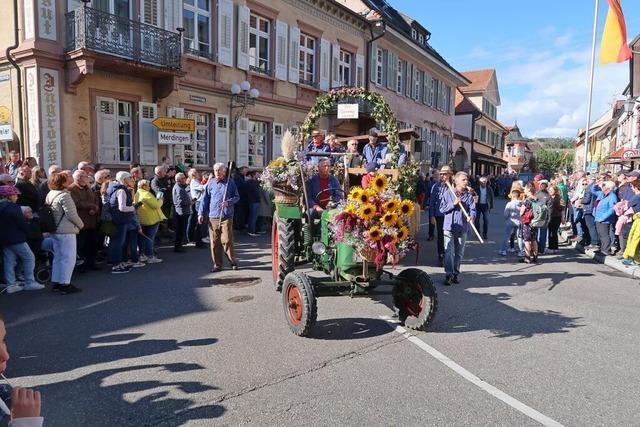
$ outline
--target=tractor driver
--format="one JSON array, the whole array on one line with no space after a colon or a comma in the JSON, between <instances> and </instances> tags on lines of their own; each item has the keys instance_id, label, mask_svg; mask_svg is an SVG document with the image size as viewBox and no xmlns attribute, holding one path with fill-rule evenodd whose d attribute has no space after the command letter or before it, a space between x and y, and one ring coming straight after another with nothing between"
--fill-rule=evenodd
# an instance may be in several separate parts
<instances>
[{"instance_id":1,"label":"tractor driver","mask_svg":"<svg viewBox=\"0 0 640 427\"><path fill-rule=\"evenodd\" d=\"M308 203L307 204L312 213L313 218L319 218L321 214L326 208L329 201L339 202L342 198L343 194L339 181L330 172L330 159L323 157L318 160L318 173L309 179L306 184L307 186Z\"/></svg>"}]
</instances>

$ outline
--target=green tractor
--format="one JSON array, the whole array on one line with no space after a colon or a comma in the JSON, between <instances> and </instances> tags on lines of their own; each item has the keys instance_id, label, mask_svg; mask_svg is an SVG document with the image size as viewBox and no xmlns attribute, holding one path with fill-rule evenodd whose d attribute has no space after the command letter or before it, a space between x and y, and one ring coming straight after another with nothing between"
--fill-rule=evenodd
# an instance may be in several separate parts
<instances>
[{"instance_id":1,"label":"green tractor","mask_svg":"<svg viewBox=\"0 0 640 427\"><path fill-rule=\"evenodd\" d=\"M410 329L423 330L430 324L437 310L437 294L432 281L428 274L418 268L409 268L395 274L383 269L377 269L375 264L362 258L353 246L333 240L329 225L338 211L331 201L319 219L313 219L306 208L306 194L301 195L301 200L293 202L296 195L291 193L292 199L287 203L277 202L272 229L272 273L276 290L281 292L285 317L292 332L299 336L309 336L317 317L316 297L328 295L346 295L353 296L368 295L374 288L391 287L391 292L400 322ZM322 277L308 275L297 268L308 263L313 270L324 273ZM385 293L378 290L376 294Z\"/></svg>"}]
</instances>

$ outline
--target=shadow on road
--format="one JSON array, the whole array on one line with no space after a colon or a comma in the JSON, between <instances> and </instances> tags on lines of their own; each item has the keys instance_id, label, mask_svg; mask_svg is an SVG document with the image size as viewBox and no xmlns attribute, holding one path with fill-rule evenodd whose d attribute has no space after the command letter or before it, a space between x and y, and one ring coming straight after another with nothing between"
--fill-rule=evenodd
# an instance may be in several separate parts
<instances>
[{"instance_id":1,"label":"shadow on road","mask_svg":"<svg viewBox=\"0 0 640 427\"><path fill-rule=\"evenodd\" d=\"M212 420L223 415L225 411L223 406L216 404L202 405L203 398L196 400L196 396L218 388L195 381L167 381L163 378L170 373L181 373L205 368L197 364L172 363L168 364L153 364L101 370L70 380L45 385L38 387L49 404L45 405L44 415L49 425L106 426L141 426L162 424L173 425L180 425L189 420L208 419ZM124 382L117 381L117 376L124 375L128 378L153 372L158 379ZM79 387L78 384L93 384L91 388Z\"/></svg>"},{"instance_id":2,"label":"shadow on road","mask_svg":"<svg viewBox=\"0 0 640 427\"><path fill-rule=\"evenodd\" d=\"M329 340L349 340L369 338L387 334L391 332L387 322L380 319L370 318L342 318L338 319L327 319L318 321L314 327L310 338L314 339Z\"/></svg>"}]
</instances>

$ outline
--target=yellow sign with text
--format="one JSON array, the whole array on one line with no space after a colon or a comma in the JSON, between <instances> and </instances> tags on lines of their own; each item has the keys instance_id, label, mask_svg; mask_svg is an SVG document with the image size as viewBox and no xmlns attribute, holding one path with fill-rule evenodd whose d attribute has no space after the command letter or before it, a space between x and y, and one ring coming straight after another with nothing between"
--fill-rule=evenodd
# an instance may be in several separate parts
<instances>
[{"instance_id":1,"label":"yellow sign with text","mask_svg":"<svg viewBox=\"0 0 640 427\"><path fill-rule=\"evenodd\" d=\"M191 132L195 132L195 120L191 119L176 118L164 117L157 117L152 123L157 129L164 131L172 131Z\"/></svg>"},{"instance_id":2,"label":"yellow sign with text","mask_svg":"<svg viewBox=\"0 0 640 427\"><path fill-rule=\"evenodd\" d=\"M5 124L10 122L11 120L11 110L8 108L4 106L0 106L0 124Z\"/></svg>"}]
</instances>

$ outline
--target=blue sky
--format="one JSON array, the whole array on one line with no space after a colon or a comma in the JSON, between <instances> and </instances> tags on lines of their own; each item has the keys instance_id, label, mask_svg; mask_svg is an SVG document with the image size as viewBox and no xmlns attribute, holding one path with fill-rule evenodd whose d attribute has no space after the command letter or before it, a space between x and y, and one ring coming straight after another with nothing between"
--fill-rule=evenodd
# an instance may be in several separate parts
<instances>
[{"instance_id":1,"label":"blue sky","mask_svg":"<svg viewBox=\"0 0 640 427\"><path fill-rule=\"evenodd\" d=\"M447 0L386 0L395 8L414 17L432 33L430 43L459 71L484 68L496 68L502 103L498 110L498 119L507 125L516 121L526 136L575 136L578 128L585 128L587 112L588 82L594 6L595 0ZM596 61L592 122L603 114L628 83L629 70L628 63L601 65ZM640 0L622 0L629 40L640 34ZM597 50L608 7L606 0L600 0Z\"/></svg>"}]
</instances>

